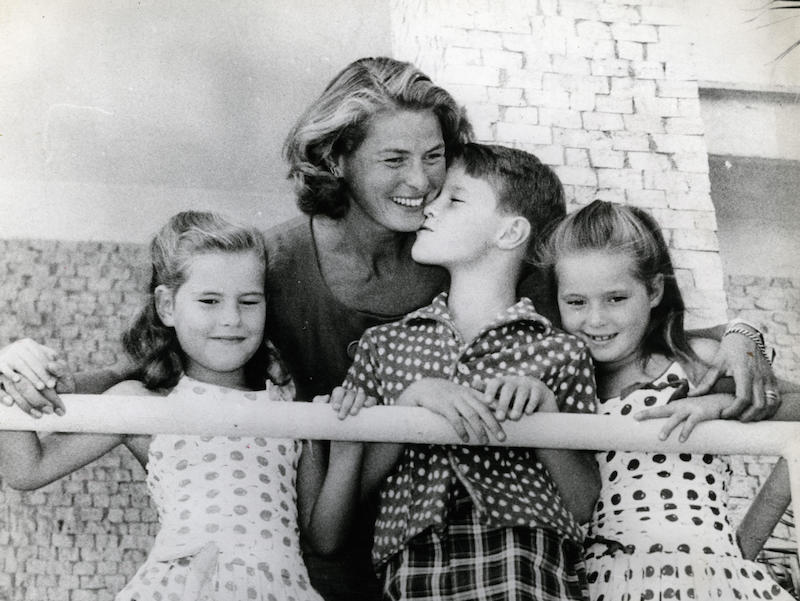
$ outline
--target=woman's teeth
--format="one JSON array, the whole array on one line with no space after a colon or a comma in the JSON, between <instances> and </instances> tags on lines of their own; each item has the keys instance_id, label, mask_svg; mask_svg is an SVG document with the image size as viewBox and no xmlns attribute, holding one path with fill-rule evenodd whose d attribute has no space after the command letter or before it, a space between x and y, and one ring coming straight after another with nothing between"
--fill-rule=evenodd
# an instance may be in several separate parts
<instances>
[{"instance_id":1,"label":"woman's teeth","mask_svg":"<svg viewBox=\"0 0 800 601\"><path fill-rule=\"evenodd\" d=\"M395 196L397 197L392 197L392 201L402 206L411 208L415 208L420 207L423 203L425 197L403 197Z\"/></svg>"}]
</instances>

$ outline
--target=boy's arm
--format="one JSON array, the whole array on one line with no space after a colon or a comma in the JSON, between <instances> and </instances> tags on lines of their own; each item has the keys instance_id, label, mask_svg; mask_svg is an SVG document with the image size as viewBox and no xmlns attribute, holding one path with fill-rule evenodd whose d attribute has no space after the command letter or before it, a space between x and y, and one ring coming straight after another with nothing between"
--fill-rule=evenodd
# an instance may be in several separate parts
<instances>
[{"instance_id":1,"label":"boy's arm","mask_svg":"<svg viewBox=\"0 0 800 601\"><path fill-rule=\"evenodd\" d=\"M601 483L598 467L592 452L582 451L536 448L537 456L547 468L565 503L579 523L585 523L591 518L600 489ZM570 361L562 366L556 380L551 388L558 398L557 402L551 398L542 403L539 410L543 412L594 412L596 397L593 365L584 345L568 355Z\"/></svg>"}]
</instances>

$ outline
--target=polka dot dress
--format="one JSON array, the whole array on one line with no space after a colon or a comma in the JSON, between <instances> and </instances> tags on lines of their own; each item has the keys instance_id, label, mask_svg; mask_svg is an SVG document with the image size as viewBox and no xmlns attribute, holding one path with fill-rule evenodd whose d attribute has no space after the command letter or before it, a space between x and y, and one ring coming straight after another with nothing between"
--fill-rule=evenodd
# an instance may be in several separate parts
<instances>
[{"instance_id":1,"label":"polka dot dress","mask_svg":"<svg viewBox=\"0 0 800 601\"><path fill-rule=\"evenodd\" d=\"M148 558L131 581L117 596L117 601L187 601L192 600L237 601L321 601L321 597L311 588L300 550L297 520L295 480L301 445L295 440L234 437L156 435L151 441L147 469L147 485L158 510L161 528ZM236 396L255 401L253 393L213 387L184 377L166 400L175 395L204 395L212 389L232 398ZM281 391L273 386L272 391L278 401Z\"/></svg>"},{"instance_id":2,"label":"polka dot dress","mask_svg":"<svg viewBox=\"0 0 800 601\"><path fill-rule=\"evenodd\" d=\"M734 538L734 531L727 517L728 489L732 471L726 456L608 451L597 454L603 484L587 537L586 569L592 601L629 601L669 599L700 600L793 600L792 596L770 579L762 565L743 559ZM662 405L685 394L688 387L686 375L677 362L656 380L623 396L599 401L598 412L607 415L629 415L647 407Z\"/></svg>"}]
</instances>

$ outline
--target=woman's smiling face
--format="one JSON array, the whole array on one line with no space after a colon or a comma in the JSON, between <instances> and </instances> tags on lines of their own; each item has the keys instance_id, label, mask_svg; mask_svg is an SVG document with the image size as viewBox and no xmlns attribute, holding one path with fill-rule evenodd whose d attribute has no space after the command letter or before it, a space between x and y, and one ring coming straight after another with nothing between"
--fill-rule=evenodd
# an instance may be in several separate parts
<instances>
[{"instance_id":1,"label":"woman's smiling face","mask_svg":"<svg viewBox=\"0 0 800 601\"><path fill-rule=\"evenodd\" d=\"M386 229L399 232L412 232L417 230L423 222L423 206L438 194L444 182L446 171L445 148L439 121L431 110L398 110L377 113L370 121L364 141L352 152L339 158L338 165L347 184L351 203L350 210L360 210Z\"/></svg>"}]
</instances>

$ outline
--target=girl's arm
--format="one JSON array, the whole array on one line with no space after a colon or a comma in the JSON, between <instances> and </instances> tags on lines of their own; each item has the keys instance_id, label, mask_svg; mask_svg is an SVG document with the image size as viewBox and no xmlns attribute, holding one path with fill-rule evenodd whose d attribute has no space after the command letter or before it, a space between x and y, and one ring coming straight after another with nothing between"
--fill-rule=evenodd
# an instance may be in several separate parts
<instances>
[{"instance_id":1,"label":"girl's arm","mask_svg":"<svg viewBox=\"0 0 800 601\"><path fill-rule=\"evenodd\" d=\"M125 443L141 463L145 462L148 437L128 437L122 434L56 433L45 435L40 438L35 432L17 431L0 431L0 473L5 481L13 488L27 490L39 488L80 468L100 457L120 444ZM118 394L156 394L144 389L140 382L122 382L107 392Z\"/></svg>"},{"instance_id":2,"label":"girl's arm","mask_svg":"<svg viewBox=\"0 0 800 601\"><path fill-rule=\"evenodd\" d=\"M741 551L745 559L754 560L784 514L791 500L788 467L785 458L781 458L751 504L745 516L737 529L737 537Z\"/></svg>"},{"instance_id":3,"label":"girl's arm","mask_svg":"<svg viewBox=\"0 0 800 601\"><path fill-rule=\"evenodd\" d=\"M334 553L347 539L360 499L360 486L364 444L359 442L332 441L328 444L318 441L305 441L301 455L297 483L300 524L305 538L316 552L325 555ZM362 390L349 390L338 386L328 395L315 397L313 402L330 403L341 420L350 414L355 415L362 407L374 405L375 400L366 396Z\"/></svg>"},{"instance_id":4,"label":"girl's arm","mask_svg":"<svg viewBox=\"0 0 800 601\"><path fill-rule=\"evenodd\" d=\"M301 526L305 538L316 552L325 555L332 554L344 544L350 531L359 502L361 470L364 444L359 443L331 441L327 454L324 444L318 441L305 441L303 447L298 474L298 498Z\"/></svg>"}]
</instances>

